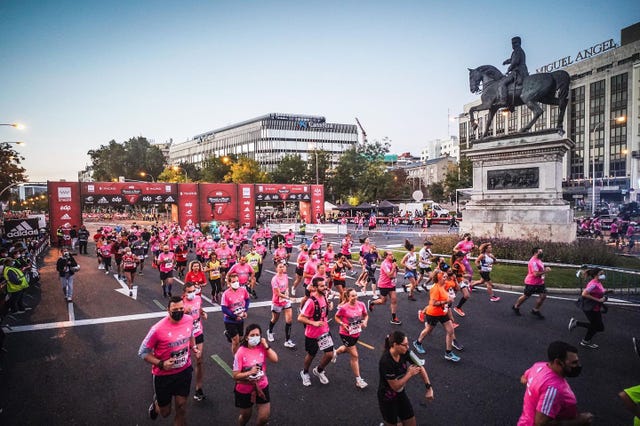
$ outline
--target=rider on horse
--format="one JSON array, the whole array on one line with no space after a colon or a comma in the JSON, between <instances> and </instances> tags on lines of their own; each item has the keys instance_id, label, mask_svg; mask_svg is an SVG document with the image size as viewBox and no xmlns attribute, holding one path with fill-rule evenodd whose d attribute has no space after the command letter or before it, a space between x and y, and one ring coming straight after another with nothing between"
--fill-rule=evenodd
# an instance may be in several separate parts
<instances>
[{"instance_id":1,"label":"rider on horse","mask_svg":"<svg viewBox=\"0 0 640 426\"><path fill-rule=\"evenodd\" d=\"M526 63L526 56L524 51L521 47L521 38L517 36L511 39L513 51L510 58L504 61L503 65L511 64L510 65L504 78L499 82L498 91L498 101L512 110L513 106L513 102L508 102L508 96L507 85L513 82L514 84L514 98L515 96L515 86L521 85L524 78L529 75Z\"/></svg>"}]
</instances>

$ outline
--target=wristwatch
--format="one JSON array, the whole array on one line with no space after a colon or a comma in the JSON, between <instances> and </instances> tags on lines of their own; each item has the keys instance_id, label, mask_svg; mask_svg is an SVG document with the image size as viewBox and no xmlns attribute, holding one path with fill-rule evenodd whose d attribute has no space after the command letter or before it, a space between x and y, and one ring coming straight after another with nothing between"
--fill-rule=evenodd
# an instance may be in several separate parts
<instances>
[{"instance_id":1,"label":"wristwatch","mask_svg":"<svg viewBox=\"0 0 640 426\"><path fill-rule=\"evenodd\" d=\"M428 390L432 388L432 387L431 383L425 383L425 387L427 391Z\"/></svg>"}]
</instances>

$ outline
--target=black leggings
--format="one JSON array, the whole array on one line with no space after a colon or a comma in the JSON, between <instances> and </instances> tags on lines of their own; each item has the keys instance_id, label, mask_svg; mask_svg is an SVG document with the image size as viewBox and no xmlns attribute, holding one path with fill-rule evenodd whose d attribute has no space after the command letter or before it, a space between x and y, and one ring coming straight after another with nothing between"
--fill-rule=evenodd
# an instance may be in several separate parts
<instances>
[{"instance_id":1,"label":"black leggings","mask_svg":"<svg viewBox=\"0 0 640 426\"><path fill-rule=\"evenodd\" d=\"M587 328L587 332L584 338L585 341L590 341L593 336L598 332L604 332L604 325L602 319L602 313L599 311L584 311L585 314L589 322L578 321L576 326Z\"/></svg>"}]
</instances>

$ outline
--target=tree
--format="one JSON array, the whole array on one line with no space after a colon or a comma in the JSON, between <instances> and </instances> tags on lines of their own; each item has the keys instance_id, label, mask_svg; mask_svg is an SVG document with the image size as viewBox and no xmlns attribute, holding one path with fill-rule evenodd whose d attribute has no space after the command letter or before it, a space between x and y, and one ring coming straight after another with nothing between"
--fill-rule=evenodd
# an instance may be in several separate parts
<instances>
[{"instance_id":1,"label":"tree","mask_svg":"<svg viewBox=\"0 0 640 426\"><path fill-rule=\"evenodd\" d=\"M21 166L21 162L25 159L7 143L0 143L0 191L4 190L9 187L19 183L26 182L28 177L25 174L26 170ZM0 198L2 200L7 200L10 195L10 191L5 191Z\"/></svg>"},{"instance_id":2,"label":"tree","mask_svg":"<svg viewBox=\"0 0 640 426\"><path fill-rule=\"evenodd\" d=\"M443 182L436 182L427 186L428 197L434 201L439 202L443 202L449 200L448 194L445 194L445 186Z\"/></svg>"},{"instance_id":3,"label":"tree","mask_svg":"<svg viewBox=\"0 0 640 426\"><path fill-rule=\"evenodd\" d=\"M326 184L331 174L330 170L331 166L330 161L330 155L327 151L320 150L309 151L307 163L306 164L306 173L303 181L309 183L314 184L318 181L318 184ZM317 175L316 172L316 167L317 169Z\"/></svg>"},{"instance_id":4,"label":"tree","mask_svg":"<svg viewBox=\"0 0 640 426\"><path fill-rule=\"evenodd\" d=\"M211 156L204 161L200 173L201 180L205 182L229 182L231 169L231 164L237 161L237 157L234 153L230 155L221 157Z\"/></svg>"},{"instance_id":5,"label":"tree","mask_svg":"<svg viewBox=\"0 0 640 426\"><path fill-rule=\"evenodd\" d=\"M238 161L232 164L229 176L230 176L229 181L235 183L265 183L269 182L269 177L266 172L262 171L258 162L245 156L240 156Z\"/></svg>"},{"instance_id":6,"label":"tree","mask_svg":"<svg viewBox=\"0 0 640 426\"><path fill-rule=\"evenodd\" d=\"M156 176L163 171L165 164L164 156L159 148L149 143L147 139L143 137L134 137L121 144L112 139L107 145L102 145L96 150L91 150L87 152L91 159L93 171L93 179L100 181L109 181L120 176L132 179L139 179L141 171L152 176Z\"/></svg>"},{"instance_id":7,"label":"tree","mask_svg":"<svg viewBox=\"0 0 640 426\"><path fill-rule=\"evenodd\" d=\"M293 184L300 183L304 183L307 175L308 166L307 162L304 162L299 154L294 155L287 155L281 159L274 171L270 173L271 180L275 183L288 183Z\"/></svg>"},{"instance_id":8,"label":"tree","mask_svg":"<svg viewBox=\"0 0 640 426\"><path fill-rule=\"evenodd\" d=\"M473 185L473 163L466 156L462 156L457 166L451 166L445 176L444 183L443 181L445 194L450 199L455 199L455 194L457 189L471 188Z\"/></svg>"}]
</instances>

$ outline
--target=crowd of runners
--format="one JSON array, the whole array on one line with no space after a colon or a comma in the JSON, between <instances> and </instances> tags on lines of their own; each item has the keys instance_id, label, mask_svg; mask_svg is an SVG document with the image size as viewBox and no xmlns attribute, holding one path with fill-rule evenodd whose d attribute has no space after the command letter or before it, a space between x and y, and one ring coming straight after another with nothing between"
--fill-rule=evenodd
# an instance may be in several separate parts
<instances>
[{"instance_id":1,"label":"crowd of runners","mask_svg":"<svg viewBox=\"0 0 640 426\"><path fill-rule=\"evenodd\" d=\"M194 400L204 400L202 358L206 313L203 308L204 299L220 306L225 335L234 358L235 403L239 410L239 424L246 424L252 416L253 406L257 406L257 424L266 424L270 415L269 383L266 375L267 363L278 362L277 351L271 346L278 339L286 350L297 350L302 344L306 353L299 374L303 386L312 386L312 375L324 386L331 381L326 368L347 354L356 388L365 389L369 383L361 376L357 346L360 334L366 331L370 315L377 315L384 305L389 305L391 325L403 325L397 313L399 298L395 287L402 286L408 303L416 303L417 321L424 322L424 330L412 338L398 330L385 338L385 354L381 360L378 396L380 411L387 424L415 421L411 405L403 391L405 381L416 375L421 376L426 386L426 399L432 399L434 391L422 360L414 352L425 354L423 343L440 323L445 330L444 359L454 363L460 362L464 345L456 338L457 318L466 316L464 308L476 286L485 286L491 303L501 299L494 293L490 274L497 261L488 242L477 247L468 233L453 248L450 256L436 256L431 252L432 242L425 240L419 250L407 239L403 257L390 250L380 251L368 236L355 243L349 232L336 244L324 241L324 235L318 230L307 240L300 241L292 230L286 233L272 232L267 226L256 229L217 226L205 234L193 225L183 229L172 223L146 228L134 225L127 229L120 227L101 227L94 236L99 269L116 274L132 288L136 275L148 273L150 264L159 277L158 293L167 299L168 315L152 327L140 347L139 355L151 364L154 381L154 400L149 409L150 418L170 415L173 399L177 424L185 420L187 399L191 392L192 369L196 371ZM540 319L544 318L540 310L545 294L544 275L548 270L542 262L542 249L534 248L523 295L511 309L520 316L520 307L532 294L540 295L531 313ZM251 300L257 298L257 282L271 287L271 317L268 323L260 325L247 319ZM598 347L589 340L601 327L601 318L593 314L588 323L570 322L569 329L584 326L589 332L581 345L591 348ZM261 271L266 261L273 262L275 274L265 280ZM284 319L284 339L279 340L276 326L282 315ZM290 279L286 273L288 264L295 264L295 279ZM428 293L426 307L418 301L418 293ZM304 326L304 335L294 327L294 322ZM470 261L471 253L476 254L475 271ZM319 353L321 357L314 367L314 360ZM367 296L366 303L358 299Z\"/></svg>"}]
</instances>

